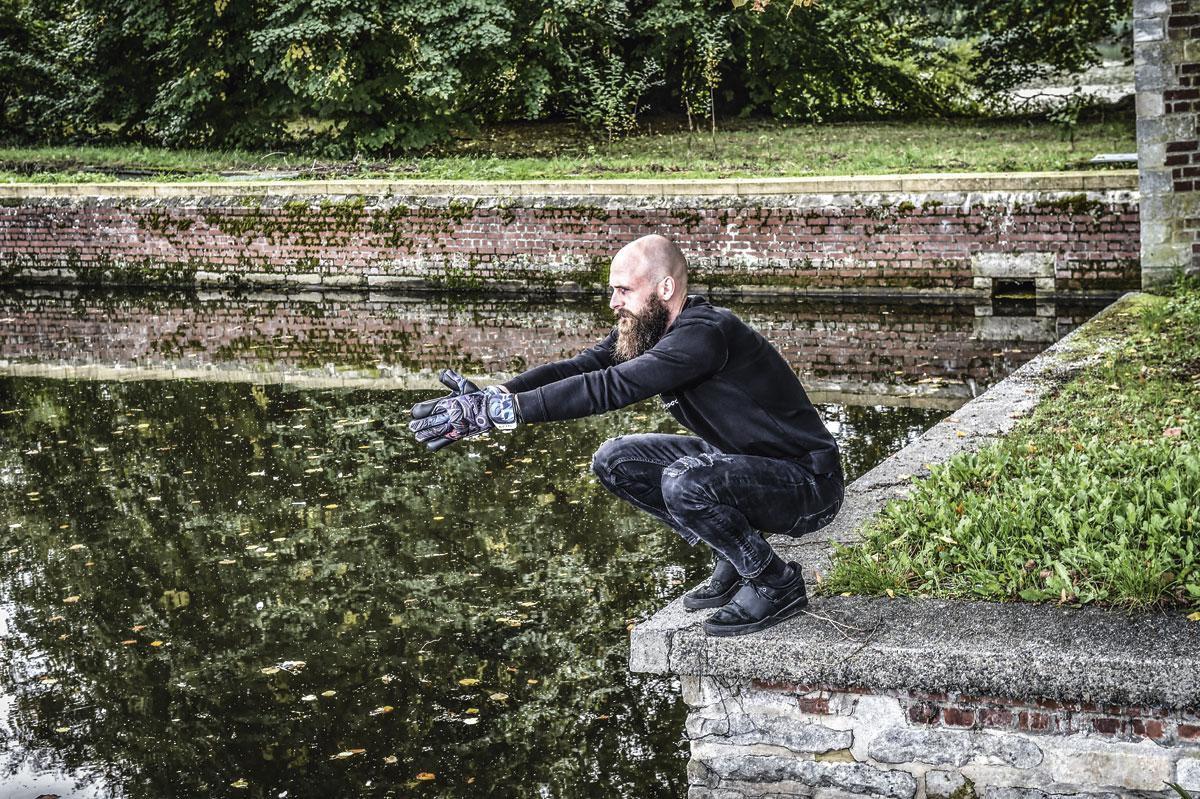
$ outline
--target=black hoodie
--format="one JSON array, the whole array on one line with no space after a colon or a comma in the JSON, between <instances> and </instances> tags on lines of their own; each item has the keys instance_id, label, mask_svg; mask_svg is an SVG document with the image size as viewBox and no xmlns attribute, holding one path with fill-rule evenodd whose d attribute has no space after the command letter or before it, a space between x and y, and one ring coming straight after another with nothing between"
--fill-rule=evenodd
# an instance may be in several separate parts
<instances>
[{"instance_id":1,"label":"black hoodie","mask_svg":"<svg viewBox=\"0 0 1200 799\"><path fill-rule=\"evenodd\" d=\"M725 308L713 306L704 296L692 295L662 338L641 356L616 364L611 356L617 329L600 343L570 359L532 368L503 384L515 395L524 422L543 422L577 418L614 410L656 395L679 423L725 453L796 459L818 474L841 472L838 448L790 366L766 339Z\"/></svg>"}]
</instances>

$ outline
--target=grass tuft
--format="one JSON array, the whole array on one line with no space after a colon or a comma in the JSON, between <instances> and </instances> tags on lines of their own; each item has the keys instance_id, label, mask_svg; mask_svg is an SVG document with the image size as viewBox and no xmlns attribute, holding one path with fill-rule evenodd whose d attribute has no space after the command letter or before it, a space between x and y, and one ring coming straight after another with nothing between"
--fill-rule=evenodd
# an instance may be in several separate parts
<instances>
[{"instance_id":1,"label":"grass tuft","mask_svg":"<svg viewBox=\"0 0 1200 799\"><path fill-rule=\"evenodd\" d=\"M1200 283L1184 278L1165 296L1141 295L1133 309L1116 314L1102 331L1079 344L1097 353L1096 362L1050 396L1006 438L975 453L961 453L932 469L929 477L915 482L909 498L892 502L865 528L862 544L835 547L833 568L822 586L824 593L911 595L969 599L1111 605L1131 609L1159 607L1200 608L1200 400Z\"/></svg>"},{"instance_id":2,"label":"grass tuft","mask_svg":"<svg viewBox=\"0 0 1200 799\"><path fill-rule=\"evenodd\" d=\"M1053 171L1083 168L1094 154L1136 151L1133 115L1079 122L1073 143L1064 138L1061 127L1047 121L979 119L804 125L757 121L732 122L714 136L689 131L668 120L654 123L641 134L611 143L602 143L563 123L530 123L494 126L418 155L376 160L330 160L303 153L216 152L131 146L97 147L0 147L0 182L65 182L127 180L183 180L220 179L221 173L281 174L301 179L344 178L523 180L714 178L778 176L816 176L969 172Z\"/></svg>"}]
</instances>

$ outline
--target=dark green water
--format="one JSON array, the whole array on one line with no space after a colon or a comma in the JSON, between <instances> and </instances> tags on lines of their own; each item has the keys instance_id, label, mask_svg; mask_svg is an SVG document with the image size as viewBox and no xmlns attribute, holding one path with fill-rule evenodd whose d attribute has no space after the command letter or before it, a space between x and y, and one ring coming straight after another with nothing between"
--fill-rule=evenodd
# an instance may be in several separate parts
<instances>
[{"instance_id":1,"label":"dark green water","mask_svg":"<svg viewBox=\"0 0 1200 799\"><path fill-rule=\"evenodd\" d=\"M590 455L605 438L625 431L676 431L676 425L650 404L603 416L462 443L430 457L402 430L408 406L434 392L312 391L237 383L177 381L112 382L5 377L0 378L0 653L0 775L4 796L559 796L679 797L686 793L684 708L671 681L628 674L628 625L651 614L704 573L708 558L655 521L613 500L589 475ZM851 478L885 457L946 412L914 409L820 406L841 440Z\"/></svg>"},{"instance_id":2,"label":"dark green water","mask_svg":"<svg viewBox=\"0 0 1200 799\"><path fill-rule=\"evenodd\" d=\"M441 364L485 375L564 357L603 336L612 320L601 298L572 303L368 296L279 298L30 291L0 292L0 799L11 797L423 797L682 797L686 792L685 709L672 680L628 674L628 629L705 576L709 555L606 493L589 474L590 455L610 435L678 429L655 402L571 423L527 427L428 455L404 429L411 403L442 392L382 389L428 385ZM1012 321L971 305L793 301L737 306L831 402L818 407L841 444L848 478L857 477L1102 306L1036 308ZM926 393L933 387L941 410L872 405L873 391ZM363 376L351 388L300 389L346 369ZM182 366L204 379L160 380Z\"/></svg>"}]
</instances>

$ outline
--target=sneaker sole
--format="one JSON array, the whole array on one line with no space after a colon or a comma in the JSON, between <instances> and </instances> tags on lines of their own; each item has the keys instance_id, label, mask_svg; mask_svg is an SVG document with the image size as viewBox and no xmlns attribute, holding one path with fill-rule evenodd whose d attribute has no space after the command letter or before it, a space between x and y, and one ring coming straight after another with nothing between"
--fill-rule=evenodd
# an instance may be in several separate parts
<instances>
[{"instance_id":1,"label":"sneaker sole","mask_svg":"<svg viewBox=\"0 0 1200 799\"><path fill-rule=\"evenodd\" d=\"M728 603L742 586L742 581L738 581L731 586L725 593L705 600L692 599L684 594L683 601L684 608L689 611L718 608Z\"/></svg>"},{"instance_id":2,"label":"sneaker sole","mask_svg":"<svg viewBox=\"0 0 1200 799\"><path fill-rule=\"evenodd\" d=\"M767 629L801 612L809 604L807 595L798 598L773 615L753 623L738 625L715 625L708 621L703 622L703 628L706 634L719 637L726 637L744 635Z\"/></svg>"}]
</instances>

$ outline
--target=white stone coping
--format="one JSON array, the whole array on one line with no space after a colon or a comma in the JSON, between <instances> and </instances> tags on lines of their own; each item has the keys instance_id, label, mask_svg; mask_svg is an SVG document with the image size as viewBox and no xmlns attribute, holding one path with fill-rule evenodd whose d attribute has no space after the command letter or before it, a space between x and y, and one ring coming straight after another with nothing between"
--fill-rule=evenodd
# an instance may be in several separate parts
<instances>
[{"instance_id":1,"label":"white stone coping","mask_svg":"<svg viewBox=\"0 0 1200 799\"><path fill-rule=\"evenodd\" d=\"M145 198L251 196L271 195L282 196L501 196L514 198L560 196L638 196L643 197L702 196L755 196L789 194L827 194L1012 191L1091 191L1136 190L1139 186L1137 169L1069 172L943 173L888 175L712 179L638 180L631 179L532 181L385 180L150 182L74 183L0 183L0 198L22 199L68 197Z\"/></svg>"}]
</instances>

